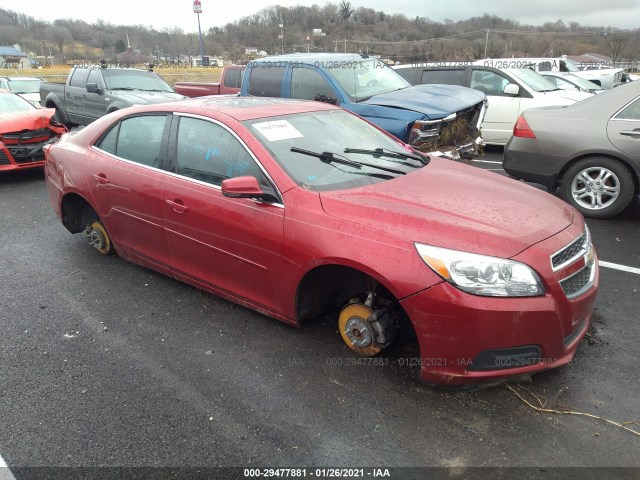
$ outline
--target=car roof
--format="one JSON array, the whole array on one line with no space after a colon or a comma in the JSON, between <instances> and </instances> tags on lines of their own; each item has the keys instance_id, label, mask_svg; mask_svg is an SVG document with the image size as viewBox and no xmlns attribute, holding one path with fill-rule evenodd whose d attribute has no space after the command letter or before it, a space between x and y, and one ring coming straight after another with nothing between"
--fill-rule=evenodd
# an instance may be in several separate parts
<instances>
[{"instance_id":1,"label":"car roof","mask_svg":"<svg viewBox=\"0 0 640 480\"><path fill-rule=\"evenodd\" d=\"M630 82L608 90L600 94L591 96L581 101L563 108L562 111L554 111L552 115L559 115L569 117L577 116L583 118L607 118L612 116L631 102L640 96L640 81ZM546 109L533 109L527 110L527 116L529 113L545 116Z\"/></svg>"},{"instance_id":2,"label":"car roof","mask_svg":"<svg viewBox=\"0 0 640 480\"><path fill-rule=\"evenodd\" d=\"M216 96L202 96L169 103L132 107L139 111L156 111L161 110L176 111L204 115L209 115L213 112L221 113L240 121L306 112L332 110L342 110L338 107L330 104L315 101L260 97Z\"/></svg>"},{"instance_id":3,"label":"car roof","mask_svg":"<svg viewBox=\"0 0 640 480\"><path fill-rule=\"evenodd\" d=\"M271 62L310 62L333 61L331 62L350 61L379 60L377 57L354 53L296 53L276 56L266 57L260 59L252 60L252 62L262 62L266 61Z\"/></svg>"},{"instance_id":4,"label":"car roof","mask_svg":"<svg viewBox=\"0 0 640 480\"><path fill-rule=\"evenodd\" d=\"M0 76L0 79L11 81L17 80L24 81L28 81L32 80L43 81L43 79L39 77L29 76Z\"/></svg>"}]
</instances>

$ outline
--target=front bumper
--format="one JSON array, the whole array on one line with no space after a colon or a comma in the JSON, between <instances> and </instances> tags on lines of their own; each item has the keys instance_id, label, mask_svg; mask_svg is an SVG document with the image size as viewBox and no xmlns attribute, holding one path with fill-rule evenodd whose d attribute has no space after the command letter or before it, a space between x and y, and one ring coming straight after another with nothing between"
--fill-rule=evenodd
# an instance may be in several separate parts
<instances>
[{"instance_id":1,"label":"front bumper","mask_svg":"<svg viewBox=\"0 0 640 480\"><path fill-rule=\"evenodd\" d=\"M576 229L569 229L517 255L516 260L535 266L545 285L546 292L544 296L513 298L484 297L468 294L445 282L407 298L400 302L413 322L420 346L421 378L429 383L451 385L459 385L490 382L510 377L530 374L567 364L573 359L578 345L588 330L595 302L599 279L595 252L592 257L593 273L590 286L576 298L568 298L560 282L585 266L584 258L555 273L551 265L544 265L550 255L570 243L575 236Z\"/></svg>"},{"instance_id":2,"label":"front bumper","mask_svg":"<svg viewBox=\"0 0 640 480\"><path fill-rule=\"evenodd\" d=\"M22 170L32 168L42 167L44 164L44 154L41 149L32 155L28 155L23 158L15 159L10 150L0 141L0 171Z\"/></svg>"}]
</instances>

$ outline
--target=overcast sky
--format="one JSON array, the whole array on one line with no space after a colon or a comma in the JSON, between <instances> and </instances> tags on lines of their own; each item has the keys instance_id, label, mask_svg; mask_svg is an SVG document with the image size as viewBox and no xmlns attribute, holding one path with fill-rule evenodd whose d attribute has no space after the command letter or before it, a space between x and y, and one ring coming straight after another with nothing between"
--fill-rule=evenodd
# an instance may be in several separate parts
<instances>
[{"instance_id":1,"label":"overcast sky","mask_svg":"<svg viewBox=\"0 0 640 480\"><path fill-rule=\"evenodd\" d=\"M590 26L609 26L622 29L640 29L640 0L483 0L452 0L447 2L440 0L371 0L365 1L349 0L354 7L366 6L387 13L402 13L411 18L416 16L427 17L434 21L442 22L446 19L463 20L486 13L518 21L522 24L541 25L546 22L561 19L567 24L573 21ZM56 19L71 18L93 23L100 19L116 25L129 25L140 24L160 30L167 27L180 27L187 33L198 31L198 17L193 11L193 0L112 0L105 2L86 0L1 0L0 8L11 10L51 22ZM308 3L297 0L281 0L272 2L261 0L243 0L235 2L223 2L211 0L201 0L203 12L199 17L203 33L213 26L221 26L257 12L267 5L291 6ZM323 5L327 2L316 1L317 5ZM341 0L333 0L336 5Z\"/></svg>"}]
</instances>

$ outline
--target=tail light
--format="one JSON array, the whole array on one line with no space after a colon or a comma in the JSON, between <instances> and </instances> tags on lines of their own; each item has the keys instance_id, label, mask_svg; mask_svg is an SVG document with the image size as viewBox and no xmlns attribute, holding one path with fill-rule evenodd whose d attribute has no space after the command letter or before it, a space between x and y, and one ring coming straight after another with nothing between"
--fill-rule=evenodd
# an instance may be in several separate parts
<instances>
[{"instance_id":1,"label":"tail light","mask_svg":"<svg viewBox=\"0 0 640 480\"><path fill-rule=\"evenodd\" d=\"M513 137L530 138L536 138L534 133L522 115L520 115L514 127L513 132Z\"/></svg>"}]
</instances>

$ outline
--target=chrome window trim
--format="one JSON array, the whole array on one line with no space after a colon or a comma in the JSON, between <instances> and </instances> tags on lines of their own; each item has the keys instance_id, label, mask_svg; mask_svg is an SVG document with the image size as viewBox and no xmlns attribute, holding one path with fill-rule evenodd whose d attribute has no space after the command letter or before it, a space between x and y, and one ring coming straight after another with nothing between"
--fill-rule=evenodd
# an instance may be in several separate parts
<instances>
[{"instance_id":1,"label":"chrome window trim","mask_svg":"<svg viewBox=\"0 0 640 480\"><path fill-rule=\"evenodd\" d=\"M233 135L256 163L265 176L271 184L280 201L278 202L268 202L258 199L253 200L259 203L266 203L278 208L285 208L282 194L271 177L253 153L235 132L222 123L209 117L200 115L177 112L158 112L158 115L163 115L167 117L172 115L180 117L181 116L208 121L220 126ZM147 165L115 155L100 148L93 143L89 148L97 151L113 159L133 165L172 176L181 179L212 188L221 192L221 186L206 182L182 175L160 168ZM135 118L135 116L122 118L115 123L119 123L126 119Z\"/></svg>"}]
</instances>

